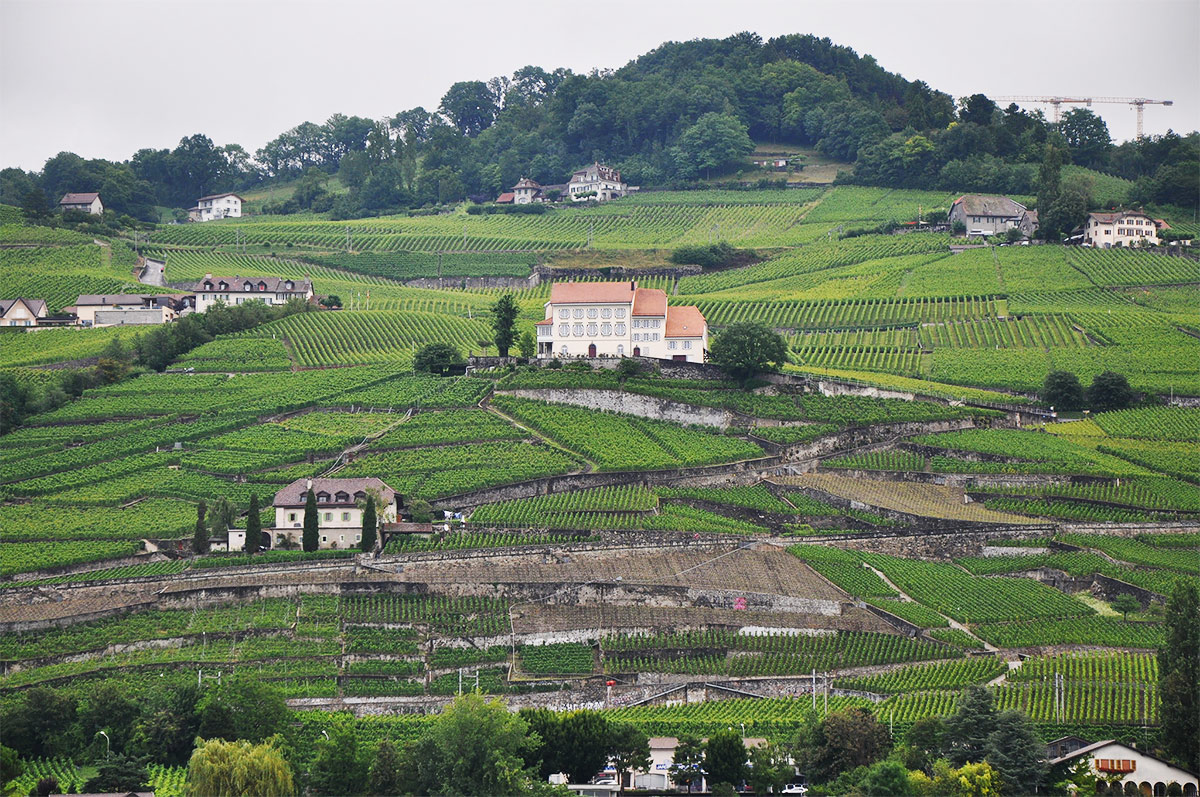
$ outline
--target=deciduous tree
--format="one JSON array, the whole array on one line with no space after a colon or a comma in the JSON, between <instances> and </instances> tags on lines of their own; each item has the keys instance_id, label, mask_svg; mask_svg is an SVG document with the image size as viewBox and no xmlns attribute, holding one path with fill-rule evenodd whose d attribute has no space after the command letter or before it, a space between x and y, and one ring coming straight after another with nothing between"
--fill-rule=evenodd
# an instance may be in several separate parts
<instances>
[{"instance_id":1,"label":"deciduous tree","mask_svg":"<svg viewBox=\"0 0 1200 797\"><path fill-rule=\"evenodd\" d=\"M625 774L636 769L646 770L650 767L649 748L649 738L642 730L628 723L610 723L607 747L608 758L617 772L619 783L623 784Z\"/></svg>"},{"instance_id":2,"label":"deciduous tree","mask_svg":"<svg viewBox=\"0 0 1200 797\"><path fill-rule=\"evenodd\" d=\"M758 373L776 368L786 362L787 350L783 339L771 329L761 322L734 322L721 331L710 346L710 359L732 377L744 382Z\"/></svg>"},{"instance_id":3,"label":"deciduous tree","mask_svg":"<svg viewBox=\"0 0 1200 797\"><path fill-rule=\"evenodd\" d=\"M669 770L671 780L678 785L685 787L690 793L692 784L700 782L704 771L704 746L699 737L692 735L681 735L678 741Z\"/></svg>"},{"instance_id":4,"label":"deciduous tree","mask_svg":"<svg viewBox=\"0 0 1200 797\"><path fill-rule=\"evenodd\" d=\"M292 770L275 744L269 742L255 745L247 741L201 740L189 761L186 788L187 797L241 797L246 794L261 797L290 797L295 794L295 789Z\"/></svg>"},{"instance_id":5,"label":"deciduous tree","mask_svg":"<svg viewBox=\"0 0 1200 797\"><path fill-rule=\"evenodd\" d=\"M1087 402L1092 410L1098 412L1124 409L1134 402L1135 395L1125 376L1111 371L1107 371L1095 376L1087 391Z\"/></svg>"},{"instance_id":6,"label":"deciduous tree","mask_svg":"<svg viewBox=\"0 0 1200 797\"><path fill-rule=\"evenodd\" d=\"M453 366L461 366L465 361L458 349L448 343L429 343L418 350L414 357L413 368L415 372L445 375Z\"/></svg>"},{"instance_id":7,"label":"deciduous tree","mask_svg":"<svg viewBox=\"0 0 1200 797\"><path fill-rule=\"evenodd\" d=\"M1074 411L1082 408L1084 399L1082 387L1077 376L1073 373L1059 370L1048 372L1039 396L1042 402L1058 410L1067 411Z\"/></svg>"},{"instance_id":8,"label":"deciduous tree","mask_svg":"<svg viewBox=\"0 0 1200 797\"><path fill-rule=\"evenodd\" d=\"M735 730L726 730L712 734L704 745L704 771L709 783L728 783L736 787L746 774L747 752L742 736Z\"/></svg>"}]
</instances>

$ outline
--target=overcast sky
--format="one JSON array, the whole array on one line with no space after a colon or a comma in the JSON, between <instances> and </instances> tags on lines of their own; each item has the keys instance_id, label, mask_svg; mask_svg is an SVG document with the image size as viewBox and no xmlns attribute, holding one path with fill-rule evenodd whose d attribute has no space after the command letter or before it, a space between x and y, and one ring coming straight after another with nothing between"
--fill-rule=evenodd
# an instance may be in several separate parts
<instances>
[{"instance_id":1,"label":"overcast sky","mask_svg":"<svg viewBox=\"0 0 1200 797\"><path fill-rule=\"evenodd\" d=\"M752 30L764 37L809 32L874 56L883 67L958 97L969 94L1117 96L1175 100L1174 107L1147 106L1146 134L1200 129L1200 3L1195 0L1041 0L1037 2L814 0L353 0L0 0L0 165L36 169L60 150L123 161L141 147L172 147L184 136L203 132L219 145L238 142L251 152L300 121L322 122L335 112L377 118L419 105L432 110L452 82L509 74L526 63L581 72L619 66L662 43ZM1118 142L1135 135L1135 110L1120 104L1094 106Z\"/></svg>"}]
</instances>

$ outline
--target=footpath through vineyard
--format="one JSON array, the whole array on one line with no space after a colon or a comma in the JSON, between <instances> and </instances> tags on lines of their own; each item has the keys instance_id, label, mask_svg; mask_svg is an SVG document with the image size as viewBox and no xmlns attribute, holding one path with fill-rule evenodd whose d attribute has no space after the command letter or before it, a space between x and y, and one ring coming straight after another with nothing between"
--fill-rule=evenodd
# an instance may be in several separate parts
<instances>
[{"instance_id":1,"label":"footpath through vineyard","mask_svg":"<svg viewBox=\"0 0 1200 797\"><path fill-rule=\"evenodd\" d=\"M1000 649L976 636L968 627L948 616L937 612L940 616L944 618L951 628L955 628L963 632L980 643L984 649L990 652L999 652ZM899 594L901 602L907 602L916 603L916 601L893 582L881 571L868 563L863 562L863 566L874 573L890 588Z\"/></svg>"}]
</instances>

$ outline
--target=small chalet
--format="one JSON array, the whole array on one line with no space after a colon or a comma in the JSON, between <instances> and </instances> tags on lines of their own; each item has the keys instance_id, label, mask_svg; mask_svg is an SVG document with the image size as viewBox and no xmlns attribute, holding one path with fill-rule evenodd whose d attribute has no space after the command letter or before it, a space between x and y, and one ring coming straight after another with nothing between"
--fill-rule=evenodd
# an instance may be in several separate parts
<instances>
[{"instance_id":1,"label":"small chalet","mask_svg":"<svg viewBox=\"0 0 1200 797\"><path fill-rule=\"evenodd\" d=\"M104 208L99 193L93 192L89 193L66 193L59 202L59 207L61 211L76 210L95 215L102 215Z\"/></svg>"},{"instance_id":2,"label":"small chalet","mask_svg":"<svg viewBox=\"0 0 1200 797\"><path fill-rule=\"evenodd\" d=\"M77 323L83 326L101 327L123 325L163 324L176 320L179 313L187 304L185 297L173 295L147 294L106 294L102 295L79 295L73 308L63 308L77 316Z\"/></svg>"},{"instance_id":3,"label":"small chalet","mask_svg":"<svg viewBox=\"0 0 1200 797\"><path fill-rule=\"evenodd\" d=\"M1099 779L1096 793L1119 795L1133 793L1143 795L1166 795L1171 783L1178 784L1184 797L1196 797L1199 785L1197 774L1175 766L1153 755L1113 740L1106 740L1080 747L1050 760L1051 767L1072 766L1081 758L1086 758L1094 775Z\"/></svg>"},{"instance_id":4,"label":"small chalet","mask_svg":"<svg viewBox=\"0 0 1200 797\"><path fill-rule=\"evenodd\" d=\"M308 301L314 297L312 281L278 277L215 277L211 274L207 274L191 288L195 295L195 311L203 313L214 303L221 302L228 306L236 306L248 301L260 301L273 305L281 305L296 297Z\"/></svg>"},{"instance_id":5,"label":"small chalet","mask_svg":"<svg viewBox=\"0 0 1200 797\"><path fill-rule=\"evenodd\" d=\"M954 201L948 215L948 222L951 226L956 222L964 223L968 236L988 236L1004 233L1020 224L1022 213L1027 210L1024 206L1004 196L976 195L967 194L960 197Z\"/></svg>"},{"instance_id":6,"label":"small chalet","mask_svg":"<svg viewBox=\"0 0 1200 797\"><path fill-rule=\"evenodd\" d=\"M47 317L47 309L45 301L41 299L19 298L13 299L0 299L0 326L14 326L27 327L38 326L40 319Z\"/></svg>"},{"instance_id":7,"label":"small chalet","mask_svg":"<svg viewBox=\"0 0 1200 797\"><path fill-rule=\"evenodd\" d=\"M1157 245L1162 242L1158 236L1158 229L1166 227L1165 223L1156 220L1143 213L1135 211L1089 212L1083 228L1083 244L1103 249L1121 247Z\"/></svg>"},{"instance_id":8,"label":"small chalet","mask_svg":"<svg viewBox=\"0 0 1200 797\"><path fill-rule=\"evenodd\" d=\"M226 218L236 218L242 216L242 208L243 198L234 193L224 193L202 197L198 200L196 206L188 210L189 221L202 222Z\"/></svg>"},{"instance_id":9,"label":"small chalet","mask_svg":"<svg viewBox=\"0 0 1200 797\"><path fill-rule=\"evenodd\" d=\"M312 488L317 502L320 537L319 548L356 548L361 541L362 519L362 505L371 494L379 497L378 521L382 524L395 523L403 498L378 478L317 478L313 479L298 479L276 493L273 503L276 515L274 533L276 546L287 540L293 546L300 545L308 490Z\"/></svg>"}]
</instances>

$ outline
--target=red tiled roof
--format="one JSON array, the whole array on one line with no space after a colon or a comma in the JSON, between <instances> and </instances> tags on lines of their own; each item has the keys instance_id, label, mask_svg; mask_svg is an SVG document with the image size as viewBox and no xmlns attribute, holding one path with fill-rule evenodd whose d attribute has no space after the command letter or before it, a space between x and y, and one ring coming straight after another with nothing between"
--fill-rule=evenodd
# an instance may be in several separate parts
<instances>
[{"instance_id":1,"label":"red tiled roof","mask_svg":"<svg viewBox=\"0 0 1200 797\"><path fill-rule=\"evenodd\" d=\"M689 337L703 337L706 326L706 320L697 306L677 306L668 308L667 312L664 337L668 338Z\"/></svg>"},{"instance_id":2,"label":"red tiled roof","mask_svg":"<svg viewBox=\"0 0 1200 797\"><path fill-rule=\"evenodd\" d=\"M94 192L88 193L68 193L64 195L59 204L90 204L99 197L99 193Z\"/></svg>"},{"instance_id":3,"label":"red tiled roof","mask_svg":"<svg viewBox=\"0 0 1200 797\"><path fill-rule=\"evenodd\" d=\"M499 204L512 203L515 198L515 194L512 192L504 192L499 195L495 201Z\"/></svg>"},{"instance_id":4,"label":"red tiled roof","mask_svg":"<svg viewBox=\"0 0 1200 797\"><path fill-rule=\"evenodd\" d=\"M352 505L354 493L361 491L378 490L387 505L394 501L395 492L378 478L312 478L312 487L314 494L324 492L334 495L338 492L344 492L350 495ZM280 490L274 497L273 505L289 507L306 505L308 479L300 478ZM334 506L347 504L332 501L324 502L322 506Z\"/></svg>"},{"instance_id":5,"label":"red tiled roof","mask_svg":"<svg viewBox=\"0 0 1200 797\"><path fill-rule=\"evenodd\" d=\"M549 303L628 303L633 301L635 284L630 282L555 282L552 286Z\"/></svg>"},{"instance_id":6,"label":"red tiled roof","mask_svg":"<svg viewBox=\"0 0 1200 797\"><path fill-rule=\"evenodd\" d=\"M537 182L528 178L521 178L517 184L513 186L513 190L530 188L535 189L539 189L542 187Z\"/></svg>"},{"instance_id":7,"label":"red tiled roof","mask_svg":"<svg viewBox=\"0 0 1200 797\"><path fill-rule=\"evenodd\" d=\"M664 290L637 288L632 311L632 315L639 316L664 316L667 312L667 297Z\"/></svg>"},{"instance_id":8,"label":"red tiled roof","mask_svg":"<svg viewBox=\"0 0 1200 797\"><path fill-rule=\"evenodd\" d=\"M544 325L553 325L553 319L544 319L546 320L539 321L534 324L539 326Z\"/></svg>"}]
</instances>

